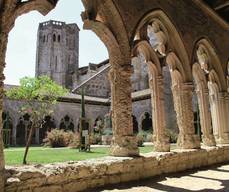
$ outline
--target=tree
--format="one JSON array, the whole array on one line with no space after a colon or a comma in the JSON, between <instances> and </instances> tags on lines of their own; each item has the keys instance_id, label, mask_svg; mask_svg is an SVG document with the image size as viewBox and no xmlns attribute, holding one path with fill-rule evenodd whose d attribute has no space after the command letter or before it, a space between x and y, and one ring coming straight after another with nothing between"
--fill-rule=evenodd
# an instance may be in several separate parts
<instances>
[{"instance_id":1,"label":"tree","mask_svg":"<svg viewBox=\"0 0 229 192\"><path fill-rule=\"evenodd\" d=\"M23 115L27 113L30 117L32 123L30 129L28 138L26 143L26 147L23 160L23 164L26 164L26 160L28 151L32 140L32 137L36 128L41 128L43 119L47 116L53 113L53 107L57 101L57 99L67 93L67 90L63 88L50 79L49 77L45 76L39 76L41 77L33 78L29 77L25 77L20 80L20 86L9 90L6 92L6 96L11 99L24 100L25 104L21 108L19 112Z\"/></svg>"}]
</instances>

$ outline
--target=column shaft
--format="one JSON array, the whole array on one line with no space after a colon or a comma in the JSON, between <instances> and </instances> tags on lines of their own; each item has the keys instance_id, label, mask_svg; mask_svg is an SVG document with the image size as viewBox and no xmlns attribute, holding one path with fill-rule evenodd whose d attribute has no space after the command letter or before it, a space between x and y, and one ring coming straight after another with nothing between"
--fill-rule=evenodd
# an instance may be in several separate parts
<instances>
[{"instance_id":1,"label":"column shaft","mask_svg":"<svg viewBox=\"0 0 229 192\"><path fill-rule=\"evenodd\" d=\"M217 144L229 144L229 120L228 116L229 112L229 94L226 92L222 92L220 93L215 93L210 95L211 113L212 117L212 121L214 134L216 141Z\"/></svg>"},{"instance_id":2,"label":"column shaft","mask_svg":"<svg viewBox=\"0 0 229 192\"><path fill-rule=\"evenodd\" d=\"M186 149L200 148L200 143L198 135L195 135L194 123L194 119L192 107L192 92L193 88L192 84L190 84L186 83L186 84L183 83L179 86L173 87L172 92L173 92L174 106L177 116L177 123L179 128L179 132L177 144L179 148Z\"/></svg>"},{"instance_id":3,"label":"column shaft","mask_svg":"<svg viewBox=\"0 0 229 192\"><path fill-rule=\"evenodd\" d=\"M199 107L200 115L200 121L202 133L203 133L202 138L204 145L209 146L214 146L216 145L215 140L213 135L213 131L211 123L211 115L209 109L210 105L209 102L208 89L203 89L202 87L198 87L197 94L198 103Z\"/></svg>"},{"instance_id":4,"label":"column shaft","mask_svg":"<svg viewBox=\"0 0 229 192\"><path fill-rule=\"evenodd\" d=\"M130 77L132 73L131 65L127 65L123 66L119 65L115 65L110 68L109 77L111 85L112 103L112 120L113 138L111 148L111 155L116 156L133 156L138 155L139 151L138 150L136 138L133 133L132 113L131 82Z\"/></svg>"},{"instance_id":5,"label":"column shaft","mask_svg":"<svg viewBox=\"0 0 229 192\"><path fill-rule=\"evenodd\" d=\"M170 146L169 137L166 136L165 123L165 119L164 100L164 84L162 75L157 77L153 76L152 77L151 81L150 79L151 97L153 122L154 134L154 145L155 151L161 152L165 152L170 151Z\"/></svg>"}]
</instances>

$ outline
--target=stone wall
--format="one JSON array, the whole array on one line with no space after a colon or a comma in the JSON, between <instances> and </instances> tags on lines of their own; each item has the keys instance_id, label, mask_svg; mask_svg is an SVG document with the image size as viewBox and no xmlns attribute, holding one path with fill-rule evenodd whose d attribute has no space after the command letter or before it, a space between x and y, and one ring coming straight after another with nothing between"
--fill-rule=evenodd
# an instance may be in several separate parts
<instances>
[{"instance_id":1,"label":"stone wall","mask_svg":"<svg viewBox=\"0 0 229 192\"><path fill-rule=\"evenodd\" d=\"M106 67L101 67L99 71L97 73L93 74L93 72L89 71L88 70L87 74L79 78L84 79L87 81L83 86L84 88L85 95L89 96L106 98L110 97L110 91L111 93L110 87L110 83L108 79L108 75L109 67L105 66ZM79 95L82 89L78 89L77 92ZM85 76L88 78L87 80ZM89 80L88 79L90 79L91 78L93 79ZM96 76L93 76L94 75Z\"/></svg>"},{"instance_id":2,"label":"stone wall","mask_svg":"<svg viewBox=\"0 0 229 192\"><path fill-rule=\"evenodd\" d=\"M6 167L6 180L7 180L5 192L59 192L75 192L110 184L114 184L148 178L158 175L177 172L200 167L209 166L218 163L229 162L229 146L225 146L223 147L215 147L196 150L175 150L171 152L163 153L158 153L152 152L140 157L133 158L127 157L123 158L117 157L107 157L86 161L58 163L43 165L36 165L16 167Z\"/></svg>"},{"instance_id":3,"label":"stone wall","mask_svg":"<svg viewBox=\"0 0 229 192\"><path fill-rule=\"evenodd\" d=\"M81 112L81 110L80 103L68 102L59 102L55 105L54 110L54 114L53 112L52 117L56 126L56 128L59 128L62 119L67 115L72 121L74 125L74 130L77 131L78 129L78 124ZM17 139L17 132L21 130L17 130L17 126L19 123L19 119L22 115L19 112L24 103L23 101L14 100L10 100L5 98L3 102L3 106L4 112L8 112L12 121L13 128L12 133L12 139L11 143L14 145L18 144ZM93 104L86 103L85 106L86 117L90 119L91 121L91 125L93 125L95 120L100 116L100 117L104 117L104 115L108 113L110 109L110 107L105 105ZM35 143L39 143L39 129L37 129L36 132L36 138Z\"/></svg>"}]
</instances>

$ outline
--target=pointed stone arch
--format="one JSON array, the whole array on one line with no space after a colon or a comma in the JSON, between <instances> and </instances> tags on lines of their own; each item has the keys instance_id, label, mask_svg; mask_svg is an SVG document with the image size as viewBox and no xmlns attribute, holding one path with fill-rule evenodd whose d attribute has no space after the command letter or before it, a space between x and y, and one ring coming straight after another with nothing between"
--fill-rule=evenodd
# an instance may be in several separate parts
<instances>
[{"instance_id":1,"label":"pointed stone arch","mask_svg":"<svg viewBox=\"0 0 229 192\"><path fill-rule=\"evenodd\" d=\"M213 45L210 41L205 38L201 38L196 44L194 48L194 54L193 59L199 61L197 62L201 65L201 69L208 73L213 69L214 71L214 73L216 73L218 77L216 78L219 80L217 80L220 86L221 91L226 91L227 89L225 74L220 61L217 55L217 52Z\"/></svg>"},{"instance_id":2,"label":"pointed stone arch","mask_svg":"<svg viewBox=\"0 0 229 192\"><path fill-rule=\"evenodd\" d=\"M172 89L174 104L174 108L176 112L177 118L177 122L179 129L178 141L177 142L179 147L182 148L199 148L200 146L199 138L198 137L195 133L194 123L194 119L192 106L193 86L192 82L186 82L184 77L184 73L182 74L184 70L180 60L179 59L174 52L170 52L167 56L166 59L166 63L169 67L172 81Z\"/></svg>"},{"instance_id":3,"label":"pointed stone arch","mask_svg":"<svg viewBox=\"0 0 229 192\"><path fill-rule=\"evenodd\" d=\"M113 140L111 154L115 156L127 156L138 155L139 151L137 145L136 138L133 133L132 109L131 90L131 84L130 77L132 73L131 62L131 53L129 43L126 32L120 16L112 0L103 1L101 5L99 14L95 13L91 18L89 13L91 8L86 6L89 5L88 0L85 0L84 3L86 10L83 14L84 25L84 29L89 29L95 32L99 38L103 41L108 50L109 55L109 59L111 66L109 73L109 79L111 84L112 106L112 118Z\"/></svg>"},{"instance_id":4,"label":"pointed stone arch","mask_svg":"<svg viewBox=\"0 0 229 192\"><path fill-rule=\"evenodd\" d=\"M149 43L145 40L140 40L135 42L135 46L133 50L133 56L137 55L142 54L148 67L149 85L151 92L152 117L153 121L152 122L152 126L154 130L154 147L156 151L165 152L170 150L169 138L167 138L165 131L165 120L164 99L164 85L161 66L158 56L155 51Z\"/></svg>"},{"instance_id":5,"label":"pointed stone arch","mask_svg":"<svg viewBox=\"0 0 229 192\"><path fill-rule=\"evenodd\" d=\"M208 39L202 37L196 44L194 50L193 60L197 62L193 66L193 73L194 79L196 83L197 90L200 90L199 94L197 94L198 98L200 111L203 110L200 114L203 118L201 121L203 125L208 125L208 127L204 127L205 131L211 127L208 122L209 120L208 110L208 106L210 105L212 125L213 133L217 144L222 144L229 143L229 133L228 135L229 130L228 125L229 121L227 117L226 117L229 112L229 95L227 91L226 79L224 74L225 74L219 59L217 55L217 51ZM201 86L205 86L201 90Z\"/></svg>"},{"instance_id":6,"label":"pointed stone arch","mask_svg":"<svg viewBox=\"0 0 229 192\"><path fill-rule=\"evenodd\" d=\"M193 76L196 88L196 93L198 102L198 106L200 114L200 123L203 135L202 136L202 140L204 145L209 146L214 146L216 145L214 136L213 135L214 130L213 130L212 126L211 115L209 109L210 105L209 100L208 85L206 77L204 72L201 68L200 64L198 63L194 63L192 69Z\"/></svg>"},{"instance_id":7,"label":"pointed stone arch","mask_svg":"<svg viewBox=\"0 0 229 192\"><path fill-rule=\"evenodd\" d=\"M73 119L70 115L66 114L61 120L59 127L59 128L64 130L65 131L73 131L74 133L75 129L75 125Z\"/></svg>"},{"instance_id":8,"label":"pointed stone arch","mask_svg":"<svg viewBox=\"0 0 229 192\"><path fill-rule=\"evenodd\" d=\"M178 31L169 18L162 10L154 10L145 15L138 23L138 25L136 28L135 34L137 34L138 38L146 40L148 40L147 31L147 29L146 29L149 24L154 25L154 30L157 37L161 45L163 45L164 52L164 56L171 52L171 51L175 53L180 60L180 62L182 65L183 70L181 71L180 71L184 77L184 81L189 82L193 81L192 80L190 61L183 42L181 37Z\"/></svg>"}]
</instances>

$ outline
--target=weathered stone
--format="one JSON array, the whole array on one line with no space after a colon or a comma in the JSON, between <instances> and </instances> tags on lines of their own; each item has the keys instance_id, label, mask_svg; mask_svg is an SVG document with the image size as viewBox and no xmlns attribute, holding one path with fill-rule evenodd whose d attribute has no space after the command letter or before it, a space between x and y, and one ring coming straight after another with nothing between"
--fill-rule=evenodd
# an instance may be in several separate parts
<instances>
[{"instance_id":1,"label":"weathered stone","mask_svg":"<svg viewBox=\"0 0 229 192\"><path fill-rule=\"evenodd\" d=\"M62 187L57 185L53 185L51 186L47 186L35 188L32 190L35 192L63 192Z\"/></svg>"},{"instance_id":2,"label":"weathered stone","mask_svg":"<svg viewBox=\"0 0 229 192\"><path fill-rule=\"evenodd\" d=\"M70 183L68 183L63 185L63 191L66 192L76 192L86 190L88 187L88 182L83 180L83 179L78 181L74 181Z\"/></svg>"}]
</instances>

